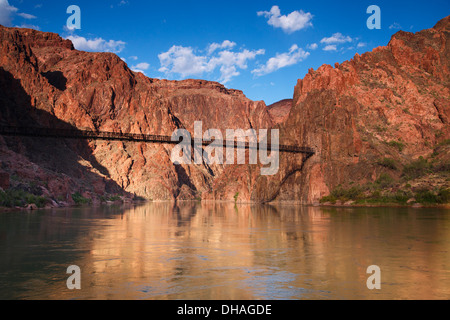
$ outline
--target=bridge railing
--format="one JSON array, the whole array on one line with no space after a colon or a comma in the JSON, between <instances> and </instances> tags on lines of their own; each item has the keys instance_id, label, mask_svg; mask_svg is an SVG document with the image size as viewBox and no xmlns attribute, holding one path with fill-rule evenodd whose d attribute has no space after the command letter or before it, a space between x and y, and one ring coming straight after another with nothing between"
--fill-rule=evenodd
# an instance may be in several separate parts
<instances>
[{"instance_id":1,"label":"bridge railing","mask_svg":"<svg viewBox=\"0 0 450 320\"><path fill-rule=\"evenodd\" d=\"M171 136L142 134L109 132L101 131L80 130L37 127L26 127L4 126L0 125L0 135L41 137L56 138L81 139L111 140L120 141L151 142L169 144L178 144L180 141L172 141ZM257 149L262 147L260 143L245 142L222 140L216 140L212 142L201 141L203 146L213 146L226 147L230 145L234 146L235 149L241 148L246 149ZM303 153L310 156L316 154L313 148L301 146L279 145L272 145L270 148L270 141L265 145L269 151L269 149L273 150L277 147L280 152ZM191 144L193 144L195 140L191 140Z\"/></svg>"}]
</instances>

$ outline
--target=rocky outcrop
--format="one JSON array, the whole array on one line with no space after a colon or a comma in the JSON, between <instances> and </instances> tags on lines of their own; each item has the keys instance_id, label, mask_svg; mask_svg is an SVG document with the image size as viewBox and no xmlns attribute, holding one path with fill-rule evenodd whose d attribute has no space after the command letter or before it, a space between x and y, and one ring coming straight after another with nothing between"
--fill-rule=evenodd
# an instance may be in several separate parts
<instances>
[{"instance_id":1,"label":"rocky outcrop","mask_svg":"<svg viewBox=\"0 0 450 320\"><path fill-rule=\"evenodd\" d=\"M74 50L72 43L53 34L31 30L0 27L1 46L0 87L0 120L3 124L23 126L38 126L115 132L171 135L176 128L185 128L193 132L194 121L203 121L204 130L211 128L223 130L230 128L253 129L272 127L272 121L264 103L248 100L241 91L229 89L218 83L199 80L173 81L150 79L139 73L133 73L120 58L111 53L91 53ZM75 192L86 192L90 195L100 195L106 192L120 190L146 199L165 200L201 198L202 194L211 190L215 179L225 171L224 166L180 166L172 164L170 157L172 146L152 144L93 141L60 141L32 138L5 138L0 138L1 157L3 170L20 180L36 182L43 181L52 196L67 199Z\"/></svg>"},{"instance_id":2,"label":"rocky outcrop","mask_svg":"<svg viewBox=\"0 0 450 320\"><path fill-rule=\"evenodd\" d=\"M450 112L450 16L438 23L434 28L414 34L405 32L400 32L394 35L389 44L362 55L356 55L352 60L334 66L324 65L316 71L310 70L303 80L299 80L295 89L293 106L288 119L283 128L286 141L295 144L303 144L313 147L317 153L306 165L303 171L293 176L283 188L278 199L287 200L293 197L302 202L309 203L316 202L337 186L355 182L362 183L375 181L381 172L387 170L377 163L380 159L389 158L404 164L420 157L429 157L437 144L450 138L450 130L448 119ZM289 159L285 159L281 167L286 167L289 163ZM391 172L394 176L399 173Z\"/></svg>"}]
</instances>

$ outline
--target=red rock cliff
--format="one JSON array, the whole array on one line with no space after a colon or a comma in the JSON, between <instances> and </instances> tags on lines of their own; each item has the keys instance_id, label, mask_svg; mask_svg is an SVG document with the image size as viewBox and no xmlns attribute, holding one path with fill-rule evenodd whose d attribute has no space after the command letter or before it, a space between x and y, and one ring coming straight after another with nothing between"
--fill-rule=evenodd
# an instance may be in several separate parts
<instances>
[{"instance_id":1,"label":"red rock cliff","mask_svg":"<svg viewBox=\"0 0 450 320\"><path fill-rule=\"evenodd\" d=\"M339 185L354 182L364 183L374 181L384 169L376 163L383 157L394 159L400 163L407 163L422 156L427 157L431 155L435 146L449 137L450 95L450 16L438 23L434 28L417 33L399 32L393 36L389 44L362 55L356 55L353 59L335 67L324 65L316 71L311 70L295 87L293 108L283 130L283 135L287 142L307 145L315 148L317 154L309 160L304 169L290 178L282 188L278 199L285 200L295 199L307 203L315 202ZM289 159L282 161L282 168L288 167Z\"/></svg>"},{"instance_id":2,"label":"red rock cliff","mask_svg":"<svg viewBox=\"0 0 450 320\"><path fill-rule=\"evenodd\" d=\"M1 101L0 120L4 123L24 126L37 125L117 132L171 135L176 128L183 127L193 132L194 121L202 120L204 130L211 128L224 130L228 128L267 128L272 126L271 119L263 102L253 102L246 98L241 91L229 89L218 83L199 80L173 81L150 79L139 73L133 73L120 58L111 53L88 53L74 50L72 43L54 34L31 30L0 27L1 51L0 66ZM20 180L36 182L43 181L52 195L68 199L73 192L87 190L91 194L101 195L105 190L104 184L111 183L128 192L144 198L158 200L189 199L198 198L213 188L213 180L224 171L224 166L176 166L170 162L171 146L139 143L103 142L71 142L59 141L52 150L51 145L56 142L43 139L0 138L2 153L2 171Z\"/></svg>"}]
</instances>

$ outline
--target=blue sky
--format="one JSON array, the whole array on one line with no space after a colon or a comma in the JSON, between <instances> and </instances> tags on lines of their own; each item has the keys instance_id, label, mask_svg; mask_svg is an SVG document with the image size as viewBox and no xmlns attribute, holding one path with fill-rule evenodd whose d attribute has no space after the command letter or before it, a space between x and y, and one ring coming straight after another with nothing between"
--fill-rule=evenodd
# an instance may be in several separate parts
<instances>
[{"instance_id":1,"label":"blue sky","mask_svg":"<svg viewBox=\"0 0 450 320\"><path fill-rule=\"evenodd\" d=\"M242 90L251 100L263 100L268 104L287 98L292 98L297 79L303 78L310 68L316 69L323 64L332 64L351 59L357 52L361 54L388 43L392 35L400 30L415 32L432 27L441 19L450 14L450 0L410 1L375 0L369 1L330 1L326 0L304 1L230 0L226 1L180 0L167 1L117 0L108 1L62 0L0 0L0 24L8 26L29 27L43 31L54 32L73 40L77 49L88 51L109 51L117 54L126 61L132 69L143 71L148 77L176 80L192 78L219 81L228 87ZM65 12L70 5L78 5L81 10L81 30L67 30L66 23L70 15ZM370 16L366 11L371 4L381 8L381 30L368 30L366 21Z\"/></svg>"}]
</instances>

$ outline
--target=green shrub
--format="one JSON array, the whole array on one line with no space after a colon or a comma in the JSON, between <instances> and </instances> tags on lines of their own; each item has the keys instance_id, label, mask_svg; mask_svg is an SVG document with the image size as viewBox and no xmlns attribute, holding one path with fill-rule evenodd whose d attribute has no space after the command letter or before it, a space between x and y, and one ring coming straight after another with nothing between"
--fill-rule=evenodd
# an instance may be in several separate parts
<instances>
[{"instance_id":1,"label":"green shrub","mask_svg":"<svg viewBox=\"0 0 450 320\"><path fill-rule=\"evenodd\" d=\"M416 192L415 197L416 198L417 202L424 204L446 204L450 203L450 189L448 188L442 188L436 193L430 190L425 189L419 190Z\"/></svg>"},{"instance_id":2,"label":"green shrub","mask_svg":"<svg viewBox=\"0 0 450 320\"><path fill-rule=\"evenodd\" d=\"M383 173L382 173L376 181L375 183L382 189L390 187L393 185L394 180L389 174Z\"/></svg>"},{"instance_id":3,"label":"green shrub","mask_svg":"<svg viewBox=\"0 0 450 320\"><path fill-rule=\"evenodd\" d=\"M326 196L321 199L320 202L321 203L325 203L329 202L333 204L336 203L337 200L339 200L334 197L335 196L329 195L331 196Z\"/></svg>"},{"instance_id":4,"label":"green shrub","mask_svg":"<svg viewBox=\"0 0 450 320\"><path fill-rule=\"evenodd\" d=\"M10 189L6 191L0 191L0 206L7 207L23 207L28 204L35 204L39 208L43 208L48 200L43 197L37 196L26 192L22 190Z\"/></svg>"},{"instance_id":5,"label":"green shrub","mask_svg":"<svg viewBox=\"0 0 450 320\"><path fill-rule=\"evenodd\" d=\"M109 197L109 201L115 202L120 201L121 201L121 197L117 195Z\"/></svg>"},{"instance_id":6,"label":"green shrub","mask_svg":"<svg viewBox=\"0 0 450 320\"><path fill-rule=\"evenodd\" d=\"M331 196L332 198L341 200L345 201L352 200L356 200L362 196L362 188L359 186L353 186L349 189L346 189L340 186L338 187L332 191Z\"/></svg>"},{"instance_id":7,"label":"green shrub","mask_svg":"<svg viewBox=\"0 0 450 320\"><path fill-rule=\"evenodd\" d=\"M413 196L411 192L401 191L397 191L393 197L393 201L394 199L395 203L406 204L408 200L412 198Z\"/></svg>"},{"instance_id":8,"label":"green shrub","mask_svg":"<svg viewBox=\"0 0 450 320\"><path fill-rule=\"evenodd\" d=\"M438 194L438 201L443 204L447 204L450 203L450 188L444 189L444 188L440 190Z\"/></svg>"},{"instance_id":9,"label":"green shrub","mask_svg":"<svg viewBox=\"0 0 450 320\"><path fill-rule=\"evenodd\" d=\"M91 200L83 197L79 192L77 192L71 196L76 205L81 205L90 204Z\"/></svg>"},{"instance_id":10,"label":"green shrub","mask_svg":"<svg viewBox=\"0 0 450 320\"><path fill-rule=\"evenodd\" d=\"M409 109L410 108L405 108L404 107L403 112L409 115L412 115Z\"/></svg>"},{"instance_id":11,"label":"green shrub","mask_svg":"<svg viewBox=\"0 0 450 320\"><path fill-rule=\"evenodd\" d=\"M356 200L362 197L363 195L363 193L361 187L357 186L355 186L347 190L345 197L349 200Z\"/></svg>"},{"instance_id":12,"label":"green shrub","mask_svg":"<svg viewBox=\"0 0 450 320\"><path fill-rule=\"evenodd\" d=\"M396 161L392 159L388 158L383 158L383 159L378 161L377 164L386 168L394 170L398 170L397 169Z\"/></svg>"},{"instance_id":13,"label":"green shrub","mask_svg":"<svg viewBox=\"0 0 450 320\"><path fill-rule=\"evenodd\" d=\"M450 145L450 139L447 139L437 145L437 147L443 146L447 146Z\"/></svg>"},{"instance_id":14,"label":"green shrub","mask_svg":"<svg viewBox=\"0 0 450 320\"><path fill-rule=\"evenodd\" d=\"M437 195L431 191L429 190L421 190L417 192L416 191L415 198L418 203L427 204L435 204L439 203L439 199Z\"/></svg>"},{"instance_id":15,"label":"green shrub","mask_svg":"<svg viewBox=\"0 0 450 320\"><path fill-rule=\"evenodd\" d=\"M442 172L446 172L450 173L450 163L446 162L445 162L438 165L433 168L433 172L439 173Z\"/></svg>"},{"instance_id":16,"label":"green shrub","mask_svg":"<svg viewBox=\"0 0 450 320\"><path fill-rule=\"evenodd\" d=\"M428 189L419 190L414 193L410 190L399 190L393 194L389 191L383 192L379 190L373 190L370 194L364 193L362 187L354 187L347 189L340 186L335 189L332 192L329 196L323 197L320 201L320 203L330 203L335 204L338 200L344 202L351 200L358 204L395 204L406 205L409 199L415 198L418 203L427 204L445 204L450 203L450 189L443 188L436 193ZM382 182L389 181L389 176L381 175Z\"/></svg>"},{"instance_id":17,"label":"green shrub","mask_svg":"<svg viewBox=\"0 0 450 320\"><path fill-rule=\"evenodd\" d=\"M379 125L378 124L375 128L377 132L382 133L387 131L387 128Z\"/></svg>"},{"instance_id":18,"label":"green shrub","mask_svg":"<svg viewBox=\"0 0 450 320\"><path fill-rule=\"evenodd\" d=\"M113 196L109 195L102 195L104 196L100 196L100 201L103 202L114 202L121 201L121 197L117 195Z\"/></svg>"},{"instance_id":19,"label":"green shrub","mask_svg":"<svg viewBox=\"0 0 450 320\"><path fill-rule=\"evenodd\" d=\"M374 199L380 199L382 195L381 192L382 191L377 190L373 192L372 193L370 197Z\"/></svg>"},{"instance_id":20,"label":"green shrub","mask_svg":"<svg viewBox=\"0 0 450 320\"><path fill-rule=\"evenodd\" d=\"M339 200L344 202L352 200L352 201L356 201L364 199L364 191L362 187L358 185L356 185L348 189L344 188L341 186L336 187L331 193L329 196L323 197L320 201L321 203L332 202L330 203L335 203Z\"/></svg>"},{"instance_id":21,"label":"green shrub","mask_svg":"<svg viewBox=\"0 0 450 320\"><path fill-rule=\"evenodd\" d=\"M404 150L405 146L402 142L396 141L391 141L387 143L390 146L396 148L401 152Z\"/></svg>"},{"instance_id":22,"label":"green shrub","mask_svg":"<svg viewBox=\"0 0 450 320\"><path fill-rule=\"evenodd\" d=\"M403 176L408 180L413 180L421 177L427 174L432 172L433 167L431 163L427 163L429 162L421 156L417 161L410 163L412 164L406 165L403 169Z\"/></svg>"}]
</instances>

